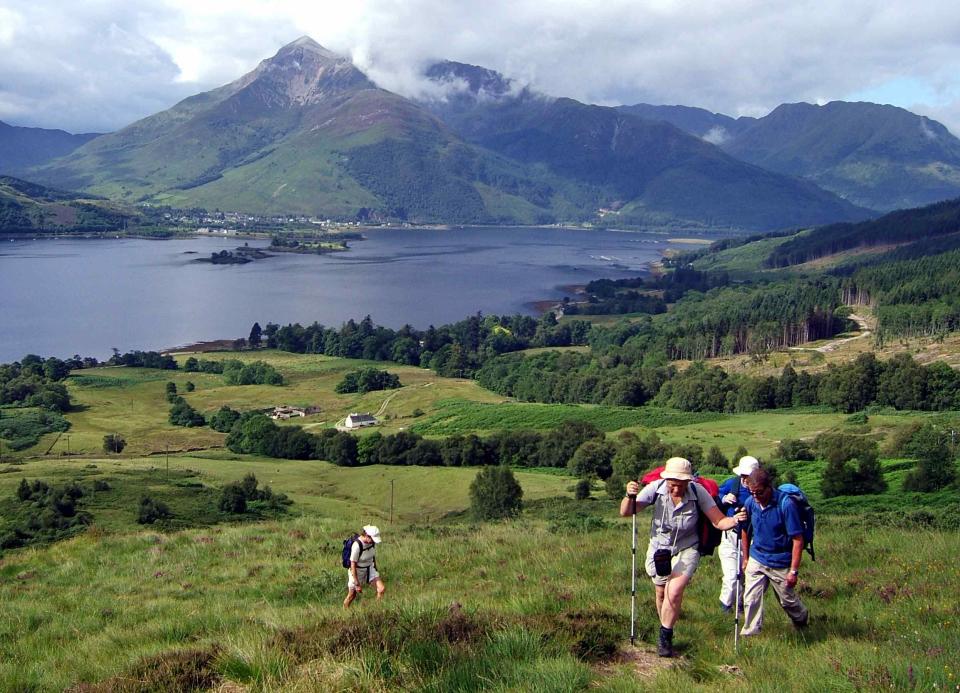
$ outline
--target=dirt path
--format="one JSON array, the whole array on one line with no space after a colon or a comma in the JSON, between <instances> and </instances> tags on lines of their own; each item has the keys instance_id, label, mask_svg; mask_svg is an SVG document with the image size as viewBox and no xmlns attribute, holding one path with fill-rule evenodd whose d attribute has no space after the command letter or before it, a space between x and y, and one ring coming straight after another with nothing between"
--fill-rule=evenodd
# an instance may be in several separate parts
<instances>
[{"instance_id":1,"label":"dirt path","mask_svg":"<svg viewBox=\"0 0 960 693\"><path fill-rule=\"evenodd\" d=\"M823 353L827 353L833 351L841 345L856 340L863 339L871 335L872 333L865 318L856 314L850 314L849 318L857 323L861 330L859 334L849 337L833 340L825 344L815 348L803 347L790 347L790 350L803 351L814 351Z\"/></svg>"},{"instance_id":2,"label":"dirt path","mask_svg":"<svg viewBox=\"0 0 960 693\"><path fill-rule=\"evenodd\" d=\"M394 397L405 389L411 389L414 387L428 387L434 384L432 381L416 386L411 386L408 388L402 388L395 390L383 400L380 406L373 416L378 419L382 416L390 402ZM335 425L338 430L344 430L345 418L344 418L337 421Z\"/></svg>"}]
</instances>

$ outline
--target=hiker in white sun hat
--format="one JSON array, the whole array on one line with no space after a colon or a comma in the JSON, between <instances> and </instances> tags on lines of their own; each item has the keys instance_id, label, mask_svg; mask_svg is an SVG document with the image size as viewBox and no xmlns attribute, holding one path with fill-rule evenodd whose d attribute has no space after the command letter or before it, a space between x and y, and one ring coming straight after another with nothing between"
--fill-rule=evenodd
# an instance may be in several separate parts
<instances>
[{"instance_id":1,"label":"hiker in white sun hat","mask_svg":"<svg viewBox=\"0 0 960 693\"><path fill-rule=\"evenodd\" d=\"M738 603L742 605L742 584L738 587L738 576L739 568L737 556L737 543L739 539L739 531L735 528L724 532L718 550L722 571L722 581L719 599L722 612L730 612ZM748 455L740 458L733 470L734 475L723 482L720 486L720 509L726 516L731 517L737 512L738 508L742 508L750 497L750 492L746 484L746 480L752 472L759 468L760 464L757 458ZM739 589L741 601L737 601L737 589Z\"/></svg>"},{"instance_id":2,"label":"hiker in white sun hat","mask_svg":"<svg viewBox=\"0 0 960 693\"><path fill-rule=\"evenodd\" d=\"M716 529L729 530L747 517L744 513L735 517L724 517L711 496L695 478L690 460L678 457L668 459L658 478L641 488L637 481L628 481L620 510L621 516L635 516L636 510L654 505L648 550L646 555L645 568L654 585L656 607L660 623L658 656L673 657L673 628L679 616L684 590L697 568L700 559L698 522L701 511ZM635 609L631 605L631 619ZM634 557L636 535L634 531Z\"/></svg>"},{"instance_id":3,"label":"hiker in white sun hat","mask_svg":"<svg viewBox=\"0 0 960 693\"><path fill-rule=\"evenodd\" d=\"M380 529L372 524L363 527L360 533L356 535L350 548L347 588L348 592L343 604L344 608L348 608L358 594L362 593L363 587L371 583L375 586L377 600L381 600L385 592L385 584L377 570L376 561L376 546L381 543Z\"/></svg>"}]
</instances>

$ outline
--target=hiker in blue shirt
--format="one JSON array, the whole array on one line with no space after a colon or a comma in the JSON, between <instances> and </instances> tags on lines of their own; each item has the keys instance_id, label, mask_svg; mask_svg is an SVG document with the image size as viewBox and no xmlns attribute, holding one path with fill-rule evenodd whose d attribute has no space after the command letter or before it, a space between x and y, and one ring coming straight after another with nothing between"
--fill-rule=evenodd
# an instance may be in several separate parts
<instances>
[{"instance_id":1,"label":"hiker in blue shirt","mask_svg":"<svg viewBox=\"0 0 960 693\"><path fill-rule=\"evenodd\" d=\"M747 481L752 496L747 502L748 521L742 533L745 580L744 597L744 624L740 635L749 636L760 633L763 617L763 597L768 585L772 585L781 606L798 630L806 627L809 617L808 611L795 592L804 544L803 529L799 511L793 500L772 486L769 473L761 468L751 473Z\"/></svg>"},{"instance_id":2,"label":"hiker in blue shirt","mask_svg":"<svg viewBox=\"0 0 960 693\"><path fill-rule=\"evenodd\" d=\"M723 482L719 488L720 508L728 517L732 517L739 507L744 507L751 494L745 482L749 475L760 466L759 461L753 456L742 456L733 471L735 475ZM738 565L737 560L737 544L739 536L739 530L735 528L723 532L718 551L722 569L722 582L719 598L722 610L728 613L734 606L736 597Z\"/></svg>"}]
</instances>

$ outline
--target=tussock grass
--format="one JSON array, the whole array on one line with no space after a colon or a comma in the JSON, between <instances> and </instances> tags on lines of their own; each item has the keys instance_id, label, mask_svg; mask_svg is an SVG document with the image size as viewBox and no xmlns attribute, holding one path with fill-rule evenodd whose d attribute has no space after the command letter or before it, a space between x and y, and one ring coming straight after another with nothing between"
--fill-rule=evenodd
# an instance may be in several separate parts
<instances>
[{"instance_id":1,"label":"tussock grass","mask_svg":"<svg viewBox=\"0 0 960 693\"><path fill-rule=\"evenodd\" d=\"M885 687L945 690L955 685L960 612L955 599L960 580L953 558L960 549L960 536L953 533L886 528L869 530L827 521L818 536L820 560L803 566L800 590L814 617L808 630L797 634L770 598L762 636L745 642L739 659L732 652L732 620L718 610L719 568L716 559L705 559L688 591L675 640L681 656L675 666L638 674L629 658L629 524L621 520L595 532L551 533L545 521L532 516L504 524L385 527L379 562L388 585L387 599L379 604L365 593L347 614L340 607L346 572L338 566L340 539L353 528L338 521L306 518L160 534L148 531L117 535L89 534L41 549L28 549L5 557L0 569L0 690L54 690L82 684L101 686L85 690L120 690L133 677L202 674L219 685L238 684L257 690L642 690L673 686L680 690L865 690ZM641 578L638 597L640 642L649 652L656 632L649 583ZM614 505L596 503L596 513L611 519Z\"/></svg>"}]
</instances>

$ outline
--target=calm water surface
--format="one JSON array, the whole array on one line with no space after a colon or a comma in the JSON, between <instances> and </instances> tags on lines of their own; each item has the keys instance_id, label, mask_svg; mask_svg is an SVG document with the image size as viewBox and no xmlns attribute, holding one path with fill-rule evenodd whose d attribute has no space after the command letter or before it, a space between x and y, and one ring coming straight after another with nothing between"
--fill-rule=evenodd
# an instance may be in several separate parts
<instances>
[{"instance_id":1,"label":"calm water surface","mask_svg":"<svg viewBox=\"0 0 960 693\"><path fill-rule=\"evenodd\" d=\"M206 238L160 241L129 239L0 241L0 362L16 360L28 353L62 357L78 354L106 358L112 349L163 349L204 340L246 336L253 322L318 322L331 326L370 314L375 322L395 328L407 323L419 328L457 321L479 311L487 314L533 313L531 301L563 298L565 285L584 283L596 278L635 276L670 245L663 235L606 231L470 228L453 230L387 230L366 232L367 240L351 242L351 251L327 256L285 254L242 265L216 266L191 260L243 244L243 240ZM267 246L266 242L250 241L250 245Z\"/></svg>"}]
</instances>

